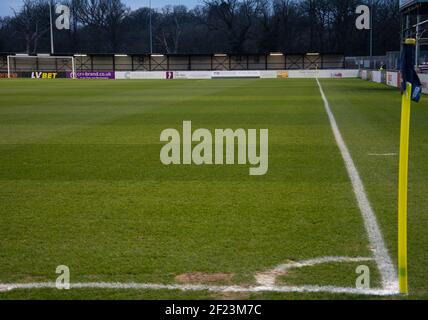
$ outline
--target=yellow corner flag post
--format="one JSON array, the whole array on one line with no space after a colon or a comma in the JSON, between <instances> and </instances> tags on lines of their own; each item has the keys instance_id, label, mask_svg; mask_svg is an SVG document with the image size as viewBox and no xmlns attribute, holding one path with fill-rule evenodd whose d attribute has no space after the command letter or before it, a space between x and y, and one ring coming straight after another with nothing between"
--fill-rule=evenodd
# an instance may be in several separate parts
<instances>
[{"instance_id":1,"label":"yellow corner flag post","mask_svg":"<svg viewBox=\"0 0 428 320\"><path fill-rule=\"evenodd\" d=\"M401 132L400 143L399 183L399 196L398 219L398 264L399 280L400 294L408 294L408 281L407 258L407 204L408 182L408 166L409 144L410 118L412 85L407 82L406 91L402 96Z\"/></svg>"},{"instance_id":2,"label":"yellow corner flag post","mask_svg":"<svg viewBox=\"0 0 428 320\"><path fill-rule=\"evenodd\" d=\"M412 92L412 83L406 81L406 89L402 96L401 126L400 141L399 177L398 211L398 266L399 288L401 294L408 294L408 264L407 249L407 207L408 185L409 140ZM416 40L414 39L406 39L405 45L416 45Z\"/></svg>"}]
</instances>

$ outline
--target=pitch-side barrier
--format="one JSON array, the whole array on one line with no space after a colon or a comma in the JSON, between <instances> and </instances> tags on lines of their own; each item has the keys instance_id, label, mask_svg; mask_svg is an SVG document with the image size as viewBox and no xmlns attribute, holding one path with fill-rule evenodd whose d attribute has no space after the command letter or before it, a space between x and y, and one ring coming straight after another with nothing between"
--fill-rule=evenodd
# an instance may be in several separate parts
<instances>
[{"instance_id":1,"label":"pitch-side barrier","mask_svg":"<svg viewBox=\"0 0 428 320\"><path fill-rule=\"evenodd\" d=\"M364 80L371 81L378 83L382 83L392 87L401 88L401 76L400 72L396 71L384 71L364 70L360 70L358 77ZM428 74L418 73L420 80L421 80L423 89L422 88L423 93L428 94Z\"/></svg>"},{"instance_id":2,"label":"pitch-side barrier","mask_svg":"<svg viewBox=\"0 0 428 320\"><path fill-rule=\"evenodd\" d=\"M183 79L222 79L245 78L273 79L278 78L357 78L359 74L357 70L335 69L327 70L259 70L211 71L115 71L76 71L75 79L116 79L121 80L162 79L166 80ZM46 79L73 78L73 72L60 72L42 71L10 73L10 78ZM0 78L7 78L7 74L0 73Z\"/></svg>"}]
</instances>

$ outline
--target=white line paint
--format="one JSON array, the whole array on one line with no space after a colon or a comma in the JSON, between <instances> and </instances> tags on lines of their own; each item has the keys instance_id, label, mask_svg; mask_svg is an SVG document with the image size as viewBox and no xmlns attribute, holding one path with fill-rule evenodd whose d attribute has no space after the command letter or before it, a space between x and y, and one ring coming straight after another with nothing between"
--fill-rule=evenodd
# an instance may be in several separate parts
<instances>
[{"instance_id":1,"label":"white line paint","mask_svg":"<svg viewBox=\"0 0 428 320\"><path fill-rule=\"evenodd\" d=\"M284 264L279 265L273 269L263 272L257 273L255 276L257 283L263 286L274 286L276 282L277 277L286 274L288 270L299 268L315 266L316 265L331 263L347 263L358 262L371 261L375 259L368 257L354 257L356 258L346 257L328 256L325 257L310 259L297 262L292 262Z\"/></svg>"},{"instance_id":2,"label":"white line paint","mask_svg":"<svg viewBox=\"0 0 428 320\"><path fill-rule=\"evenodd\" d=\"M398 154L396 153L382 153L384 154L380 153L370 153L367 155L372 156L398 156Z\"/></svg>"},{"instance_id":3,"label":"white line paint","mask_svg":"<svg viewBox=\"0 0 428 320\"><path fill-rule=\"evenodd\" d=\"M388 252L374 212L366 194L363 183L349 151L341 134L334 116L332 112L328 101L321 85L317 77L316 81L318 85L331 126L334 136L342 156L350 179L352 184L355 196L363 218L365 227L372 250L382 278L382 285L385 290L397 292L398 290L398 284L396 271Z\"/></svg>"},{"instance_id":4,"label":"white line paint","mask_svg":"<svg viewBox=\"0 0 428 320\"><path fill-rule=\"evenodd\" d=\"M144 290L168 290L191 291L230 292L255 292L302 293L322 293L345 294L382 296L396 295L396 291L380 289L359 289L347 287L307 285L299 286L279 286L274 284L277 276L288 270L296 268L308 267L321 264L339 262L354 262L373 261L372 257L358 257L354 258L346 257L322 257L320 258L310 259L297 262L292 262L280 265L271 270L264 273L266 275L270 277L274 274L274 280L262 278L263 273L257 274L256 279L259 285L253 286L232 286L179 284L160 284L140 283L100 282L74 283L70 284L70 289L85 289ZM40 283L22 283L0 284L0 292L6 292L14 290L54 289L57 289L55 282L42 282Z\"/></svg>"},{"instance_id":5,"label":"white line paint","mask_svg":"<svg viewBox=\"0 0 428 320\"><path fill-rule=\"evenodd\" d=\"M252 292L256 293L265 292L292 293L324 293L347 294L363 295L384 296L389 296L396 295L395 291L380 289L360 289L344 287L326 286L238 286L199 285L160 284L138 283L91 282L90 282L88 283L74 283L70 284L70 289L107 289L162 290L198 291L223 292ZM0 284L0 292L15 290L48 289L56 289L56 284L53 282L45 282L43 283L9 284Z\"/></svg>"}]
</instances>

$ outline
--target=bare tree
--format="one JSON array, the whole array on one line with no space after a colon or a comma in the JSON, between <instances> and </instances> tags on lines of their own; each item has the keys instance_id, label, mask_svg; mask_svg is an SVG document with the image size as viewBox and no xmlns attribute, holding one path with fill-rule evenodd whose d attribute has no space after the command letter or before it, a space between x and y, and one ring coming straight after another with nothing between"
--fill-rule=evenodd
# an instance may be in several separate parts
<instances>
[{"instance_id":1,"label":"bare tree","mask_svg":"<svg viewBox=\"0 0 428 320\"><path fill-rule=\"evenodd\" d=\"M167 53L177 53L179 49L181 36L182 36L182 24L186 18L187 12L187 8L184 6L167 6L162 9L162 13L156 28L157 30L157 37L158 41L162 43L164 48Z\"/></svg>"},{"instance_id":2,"label":"bare tree","mask_svg":"<svg viewBox=\"0 0 428 320\"><path fill-rule=\"evenodd\" d=\"M120 41L120 29L123 21L130 11L120 0L72 0L73 11L77 20L84 25L93 27L104 32L109 42L111 48L115 53L118 49Z\"/></svg>"},{"instance_id":3,"label":"bare tree","mask_svg":"<svg viewBox=\"0 0 428 320\"><path fill-rule=\"evenodd\" d=\"M244 51L244 45L249 36L249 32L255 21L257 14L262 10L261 1L255 0L205 0L204 2L207 7L207 23L211 30L216 30L225 33L229 41L230 47L233 52L240 53Z\"/></svg>"},{"instance_id":4,"label":"bare tree","mask_svg":"<svg viewBox=\"0 0 428 320\"><path fill-rule=\"evenodd\" d=\"M355 29L355 6L373 1L374 33L375 53L380 54L400 48L400 15L397 1L385 0L203 0L202 5L190 10L183 6L171 7L151 11L154 29L155 48L160 51L171 53L206 53L221 52L246 53L263 53L282 50L288 53L299 53L307 51L334 52L356 55L368 54L369 32ZM147 7L131 11L119 0L60 0L71 5L72 20L71 31L55 31L56 49L65 52L78 50L85 52L98 52L102 53L121 50L131 53L148 52L149 34L148 30L150 11ZM49 45L49 13L48 0L24 0L22 7L11 17L2 19L0 27L0 44L4 51L26 51L30 53L42 50L48 51Z\"/></svg>"},{"instance_id":5,"label":"bare tree","mask_svg":"<svg viewBox=\"0 0 428 320\"><path fill-rule=\"evenodd\" d=\"M12 22L18 35L22 35L25 40L25 49L27 53L37 52L39 40L49 31L49 2L45 0L23 0L22 8L18 11L14 11L14 18Z\"/></svg>"},{"instance_id":6,"label":"bare tree","mask_svg":"<svg viewBox=\"0 0 428 320\"><path fill-rule=\"evenodd\" d=\"M274 0L272 10L273 10L271 19L273 27L272 28L272 33L275 38L275 42L278 50L287 51L292 51L294 46L299 42L298 35L299 22L300 16L298 11L297 2L296 0Z\"/></svg>"}]
</instances>

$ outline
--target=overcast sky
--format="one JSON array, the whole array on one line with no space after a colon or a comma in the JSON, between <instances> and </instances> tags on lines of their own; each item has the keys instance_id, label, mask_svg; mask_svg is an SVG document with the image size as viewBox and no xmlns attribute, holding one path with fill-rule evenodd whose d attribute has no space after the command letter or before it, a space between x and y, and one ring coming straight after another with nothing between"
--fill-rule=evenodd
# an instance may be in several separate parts
<instances>
[{"instance_id":1,"label":"overcast sky","mask_svg":"<svg viewBox=\"0 0 428 320\"><path fill-rule=\"evenodd\" d=\"M182 4L187 6L192 7L202 2L202 0L152 0L152 5L154 8L158 8L162 7L166 5L173 5ZM23 0L0 0L0 16L3 16L12 14L12 8L19 9L19 8ZM148 6L150 0L121 0L133 9L141 7Z\"/></svg>"}]
</instances>

